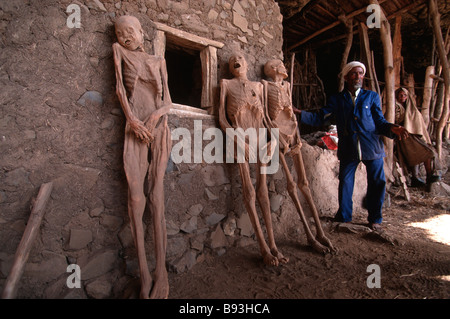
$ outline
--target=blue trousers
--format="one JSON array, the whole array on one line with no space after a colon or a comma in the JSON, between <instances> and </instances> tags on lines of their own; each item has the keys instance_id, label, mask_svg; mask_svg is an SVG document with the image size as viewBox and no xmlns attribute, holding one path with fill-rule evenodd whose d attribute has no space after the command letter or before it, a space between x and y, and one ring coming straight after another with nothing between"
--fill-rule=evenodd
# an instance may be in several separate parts
<instances>
[{"instance_id":1,"label":"blue trousers","mask_svg":"<svg viewBox=\"0 0 450 319\"><path fill-rule=\"evenodd\" d=\"M384 163L383 158L373 160L362 160L363 164L366 166L367 176L367 191L368 223L382 223L382 208L385 196L386 182L384 171ZM339 182L339 210L335 216L336 220L343 222L350 222L352 219L353 200L352 199L354 187L355 173L359 163L358 159L353 161L340 161Z\"/></svg>"}]
</instances>

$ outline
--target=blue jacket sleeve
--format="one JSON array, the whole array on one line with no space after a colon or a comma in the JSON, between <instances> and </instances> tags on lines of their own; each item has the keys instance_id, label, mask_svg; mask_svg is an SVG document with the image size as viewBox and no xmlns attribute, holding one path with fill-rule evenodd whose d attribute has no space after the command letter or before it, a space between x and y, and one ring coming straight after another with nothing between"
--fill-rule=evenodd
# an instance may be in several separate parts
<instances>
[{"instance_id":1,"label":"blue jacket sleeve","mask_svg":"<svg viewBox=\"0 0 450 319\"><path fill-rule=\"evenodd\" d=\"M391 128L393 124L388 122L383 115L382 111L380 98L378 94L377 94L375 98L373 100L373 105L371 109L372 117L375 123L378 133L392 139L396 136L393 132L392 134Z\"/></svg>"},{"instance_id":2,"label":"blue jacket sleeve","mask_svg":"<svg viewBox=\"0 0 450 319\"><path fill-rule=\"evenodd\" d=\"M319 126L328 125L329 123L329 118L334 112L335 108L335 104L331 98L329 102L325 107L321 108L318 112L301 111L301 117L300 119L301 123L306 124L312 126Z\"/></svg>"}]
</instances>

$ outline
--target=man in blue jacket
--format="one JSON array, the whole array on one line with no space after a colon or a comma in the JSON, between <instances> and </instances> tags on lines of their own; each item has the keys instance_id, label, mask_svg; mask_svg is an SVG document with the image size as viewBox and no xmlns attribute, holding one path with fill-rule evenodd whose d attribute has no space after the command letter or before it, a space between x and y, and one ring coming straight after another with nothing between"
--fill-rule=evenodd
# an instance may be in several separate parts
<instances>
[{"instance_id":1,"label":"man in blue jacket","mask_svg":"<svg viewBox=\"0 0 450 319\"><path fill-rule=\"evenodd\" d=\"M350 222L352 218L353 194L355 173L360 161L366 166L368 186L367 193L368 221L370 229L381 230L382 209L385 193L386 181L383 167L385 154L381 135L391 138L396 136L400 139L408 137L408 132L403 127L387 122L382 113L380 97L376 92L362 89L363 80L366 70L365 65L357 61L346 64L341 73L345 80L345 89L341 92L331 96L326 106L317 113L301 111L301 122L313 126L322 126L330 115L335 115L339 141L337 154L340 161L339 182L339 209L335 217L338 222Z\"/></svg>"}]
</instances>

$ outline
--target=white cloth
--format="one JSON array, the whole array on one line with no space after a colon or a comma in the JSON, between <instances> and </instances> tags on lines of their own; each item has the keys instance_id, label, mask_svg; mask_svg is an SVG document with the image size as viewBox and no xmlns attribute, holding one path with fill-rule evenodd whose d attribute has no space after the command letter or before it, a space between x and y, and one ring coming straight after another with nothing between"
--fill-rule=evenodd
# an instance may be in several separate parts
<instances>
[{"instance_id":1,"label":"white cloth","mask_svg":"<svg viewBox=\"0 0 450 319\"><path fill-rule=\"evenodd\" d=\"M353 61L351 62L350 62L344 66L341 72L342 77L345 77L348 73L351 70L355 67L361 67L363 70L365 75L366 71L366 68L364 64L358 61Z\"/></svg>"}]
</instances>

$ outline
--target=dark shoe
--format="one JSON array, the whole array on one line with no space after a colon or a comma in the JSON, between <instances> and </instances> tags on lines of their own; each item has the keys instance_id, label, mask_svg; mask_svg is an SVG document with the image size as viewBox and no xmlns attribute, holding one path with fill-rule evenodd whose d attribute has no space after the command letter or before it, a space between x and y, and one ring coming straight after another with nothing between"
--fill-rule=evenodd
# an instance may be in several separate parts
<instances>
[{"instance_id":1,"label":"dark shoe","mask_svg":"<svg viewBox=\"0 0 450 319\"><path fill-rule=\"evenodd\" d=\"M334 222L341 223L350 223L351 221L352 220L346 221L344 221L343 217L337 214L332 218L333 223Z\"/></svg>"},{"instance_id":2,"label":"dark shoe","mask_svg":"<svg viewBox=\"0 0 450 319\"><path fill-rule=\"evenodd\" d=\"M361 207L364 209L368 210L367 197L367 193L363 198L361 203Z\"/></svg>"},{"instance_id":3,"label":"dark shoe","mask_svg":"<svg viewBox=\"0 0 450 319\"><path fill-rule=\"evenodd\" d=\"M332 222L342 223L343 221L343 219L339 217L334 216L332 219Z\"/></svg>"},{"instance_id":4,"label":"dark shoe","mask_svg":"<svg viewBox=\"0 0 450 319\"><path fill-rule=\"evenodd\" d=\"M412 177L411 181L411 185L410 187L414 188L418 188L426 186L426 184L422 179L418 178Z\"/></svg>"},{"instance_id":5,"label":"dark shoe","mask_svg":"<svg viewBox=\"0 0 450 319\"><path fill-rule=\"evenodd\" d=\"M427 177L427 182L426 182L428 185L436 182L440 181L440 176L434 175L430 175L432 176Z\"/></svg>"}]
</instances>

